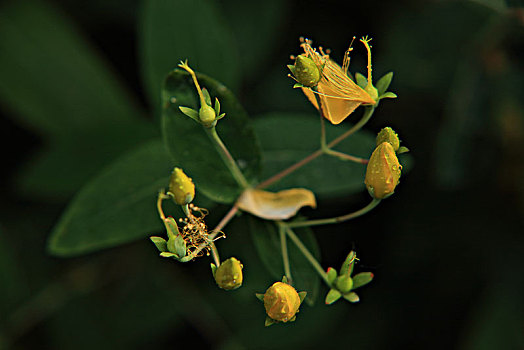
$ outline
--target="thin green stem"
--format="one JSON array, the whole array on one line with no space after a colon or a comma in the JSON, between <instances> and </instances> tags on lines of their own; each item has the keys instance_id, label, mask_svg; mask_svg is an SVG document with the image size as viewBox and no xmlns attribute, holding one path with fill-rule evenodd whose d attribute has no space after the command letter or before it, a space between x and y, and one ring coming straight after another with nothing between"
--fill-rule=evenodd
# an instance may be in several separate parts
<instances>
[{"instance_id":1,"label":"thin green stem","mask_svg":"<svg viewBox=\"0 0 524 350\"><path fill-rule=\"evenodd\" d=\"M333 147L342 141L362 128L369 120L373 114L374 110L375 110L375 106L367 106L364 111L364 113L361 119L351 128L343 134L336 138L334 140L327 144L327 147L331 148Z\"/></svg>"},{"instance_id":2,"label":"thin green stem","mask_svg":"<svg viewBox=\"0 0 524 350\"><path fill-rule=\"evenodd\" d=\"M231 155L227 148L222 141L216 131L216 129L214 126L210 128L204 128L215 146L222 159L230 171L232 175L238 184L244 189L251 187L248 182L240 170L234 159Z\"/></svg>"},{"instance_id":3,"label":"thin green stem","mask_svg":"<svg viewBox=\"0 0 524 350\"><path fill-rule=\"evenodd\" d=\"M340 223L363 215L370 211L374 208L380 203L381 199L373 199L368 205L361 209L351 213L341 216L334 217L330 218L313 220L292 222L286 223L287 226L295 228L298 227L308 227L320 225Z\"/></svg>"},{"instance_id":4,"label":"thin green stem","mask_svg":"<svg viewBox=\"0 0 524 350\"><path fill-rule=\"evenodd\" d=\"M281 247L282 251L283 263L285 275L290 283L292 283L292 277L290 267L288 252L287 245L286 237L283 225L279 225L279 231Z\"/></svg>"},{"instance_id":5,"label":"thin green stem","mask_svg":"<svg viewBox=\"0 0 524 350\"><path fill-rule=\"evenodd\" d=\"M366 164L370 161L367 159L358 157L341 152L333 150L332 150L328 148L323 150L325 154L336 157L342 160L346 160L351 161L362 164Z\"/></svg>"},{"instance_id":6,"label":"thin green stem","mask_svg":"<svg viewBox=\"0 0 524 350\"><path fill-rule=\"evenodd\" d=\"M303 159L285 169L262 182L255 187L259 188L265 188L276 182L317 158L324 153L322 149L319 149ZM350 129L344 133L327 144L326 147L331 148L338 144L342 141L362 128L369 120L373 114L375 106L367 106L361 119Z\"/></svg>"},{"instance_id":7,"label":"thin green stem","mask_svg":"<svg viewBox=\"0 0 524 350\"><path fill-rule=\"evenodd\" d=\"M157 210L163 222L166 218L162 208L162 202L167 196L162 190L159 194L157 198Z\"/></svg>"},{"instance_id":8,"label":"thin green stem","mask_svg":"<svg viewBox=\"0 0 524 350\"><path fill-rule=\"evenodd\" d=\"M188 204L184 204L186 205L181 205L181 207L186 217L191 220L192 216L190 211L189 206Z\"/></svg>"},{"instance_id":9,"label":"thin green stem","mask_svg":"<svg viewBox=\"0 0 524 350\"><path fill-rule=\"evenodd\" d=\"M220 266L220 258L217 247L216 246L213 241L212 243L211 241L210 245L211 249L211 253L216 267Z\"/></svg>"},{"instance_id":10,"label":"thin green stem","mask_svg":"<svg viewBox=\"0 0 524 350\"><path fill-rule=\"evenodd\" d=\"M327 274L313 255L309 251L298 237L288 225L287 223L281 223L283 226L287 235L294 243L304 256L310 263L317 272L329 286L330 285Z\"/></svg>"},{"instance_id":11,"label":"thin green stem","mask_svg":"<svg viewBox=\"0 0 524 350\"><path fill-rule=\"evenodd\" d=\"M320 142L321 148L323 151L326 147L327 149L326 139L325 122L323 114L323 113L320 108L319 111L321 125ZM317 97L317 104L318 102L320 107L320 100L316 94L315 95L316 99Z\"/></svg>"}]
</instances>

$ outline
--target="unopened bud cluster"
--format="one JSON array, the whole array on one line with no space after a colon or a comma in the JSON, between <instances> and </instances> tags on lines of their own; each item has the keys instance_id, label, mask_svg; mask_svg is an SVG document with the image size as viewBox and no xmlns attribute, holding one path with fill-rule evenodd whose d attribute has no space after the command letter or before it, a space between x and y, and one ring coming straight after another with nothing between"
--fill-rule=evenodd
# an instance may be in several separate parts
<instances>
[{"instance_id":1,"label":"unopened bud cluster","mask_svg":"<svg viewBox=\"0 0 524 350\"><path fill-rule=\"evenodd\" d=\"M379 132L376 139L377 145L368 162L365 178L365 184L371 196L377 199L383 199L393 194L395 189L399 182L401 174L402 167L398 160L397 153L400 147L400 142L397 134L391 128L387 127Z\"/></svg>"},{"instance_id":2,"label":"unopened bud cluster","mask_svg":"<svg viewBox=\"0 0 524 350\"><path fill-rule=\"evenodd\" d=\"M327 271L327 278L331 287L331 288L326 297L325 303L329 305L333 303L342 297L350 302L354 303L360 300L358 295L353 291L356 289L370 282L374 277L371 272L363 272L356 275L352 276L354 264L357 259L355 252L351 251L346 258L340 269L340 273L337 273L336 269L330 267Z\"/></svg>"}]
</instances>

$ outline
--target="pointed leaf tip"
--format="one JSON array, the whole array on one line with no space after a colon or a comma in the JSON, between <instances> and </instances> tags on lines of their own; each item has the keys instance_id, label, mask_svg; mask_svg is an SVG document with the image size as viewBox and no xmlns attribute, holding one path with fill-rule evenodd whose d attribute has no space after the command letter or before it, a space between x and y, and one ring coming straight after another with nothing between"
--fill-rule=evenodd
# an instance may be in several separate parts
<instances>
[{"instance_id":1,"label":"pointed leaf tip","mask_svg":"<svg viewBox=\"0 0 524 350\"><path fill-rule=\"evenodd\" d=\"M379 96L384 94L387 90L392 80L393 76L393 72L390 72L386 74L379 79L376 86L377 90L378 90Z\"/></svg>"},{"instance_id":2,"label":"pointed leaf tip","mask_svg":"<svg viewBox=\"0 0 524 350\"><path fill-rule=\"evenodd\" d=\"M340 292L334 289L330 289L325 299L325 304L330 305L336 301L342 296Z\"/></svg>"}]
</instances>

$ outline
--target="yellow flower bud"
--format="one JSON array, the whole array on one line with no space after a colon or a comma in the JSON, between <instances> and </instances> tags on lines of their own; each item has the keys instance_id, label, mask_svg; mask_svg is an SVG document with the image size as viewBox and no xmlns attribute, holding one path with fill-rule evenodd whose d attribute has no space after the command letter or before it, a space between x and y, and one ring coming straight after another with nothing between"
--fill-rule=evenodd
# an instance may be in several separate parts
<instances>
[{"instance_id":1,"label":"yellow flower bud","mask_svg":"<svg viewBox=\"0 0 524 350\"><path fill-rule=\"evenodd\" d=\"M176 203L180 205L185 205L191 203L194 197L195 193L195 187L191 179L179 168L174 168L170 179L169 188L169 192L173 197Z\"/></svg>"},{"instance_id":2,"label":"yellow flower bud","mask_svg":"<svg viewBox=\"0 0 524 350\"><path fill-rule=\"evenodd\" d=\"M395 152L398 151L400 145L400 141L398 137L398 136L393 129L389 127L384 127L377 135L376 140L376 144L377 146L384 142L388 142L392 145Z\"/></svg>"},{"instance_id":3,"label":"yellow flower bud","mask_svg":"<svg viewBox=\"0 0 524 350\"><path fill-rule=\"evenodd\" d=\"M291 71L298 82L303 85L308 87L312 87L317 85L320 80L321 76L320 71L318 67L312 59L303 54L297 56L295 62L294 66L289 65L288 67Z\"/></svg>"},{"instance_id":4,"label":"yellow flower bud","mask_svg":"<svg viewBox=\"0 0 524 350\"><path fill-rule=\"evenodd\" d=\"M243 281L243 276L242 272L243 266L240 261L233 257L223 262L216 270L214 275L217 285L221 288L227 290L232 290L237 288L241 286Z\"/></svg>"},{"instance_id":5,"label":"yellow flower bud","mask_svg":"<svg viewBox=\"0 0 524 350\"><path fill-rule=\"evenodd\" d=\"M203 125L207 127L212 126L216 119L216 114L214 109L205 103L203 103L200 109L199 114L199 118Z\"/></svg>"},{"instance_id":6,"label":"yellow flower bud","mask_svg":"<svg viewBox=\"0 0 524 350\"><path fill-rule=\"evenodd\" d=\"M372 154L367 167L365 179L366 186L371 196L377 199L382 199L387 197L393 193L396 186L398 185L402 167L399 162L393 147L389 142L384 142L379 144Z\"/></svg>"},{"instance_id":7,"label":"yellow flower bud","mask_svg":"<svg viewBox=\"0 0 524 350\"><path fill-rule=\"evenodd\" d=\"M264 305L267 315L272 319L277 321L286 322L292 319L298 311L301 301L299 295L295 289L287 283L281 282L277 282L268 288L263 297Z\"/></svg>"}]
</instances>

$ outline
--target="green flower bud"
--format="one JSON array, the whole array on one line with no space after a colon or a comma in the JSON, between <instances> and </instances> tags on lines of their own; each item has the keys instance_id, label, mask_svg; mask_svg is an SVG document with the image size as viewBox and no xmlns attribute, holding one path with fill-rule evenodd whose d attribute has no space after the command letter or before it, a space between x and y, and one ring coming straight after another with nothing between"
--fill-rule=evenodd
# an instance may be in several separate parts
<instances>
[{"instance_id":1,"label":"green flower bud","mask_svg":"<svg viewBox=\"0 0 524 350\"><path fill-rule=\"evenodd\" d=\"M312 87L317 85L320 80L321 76L320 71L318 67L311 58L303 54L297 56L295 62L294 66L288 65L288 67L293 74L296 80L301 84L308 87Z\"/></svg>"},{"instance_id":2,"label":"green flower bud","mask_svg":"<svg viewBox=\"0 0 524 350\"><path fill-rule=\"evenodd\" d=\"M216 113L214 109L210 106L204 103L203 103L199 111L199 118L202 123L205 127L211 127L215 121L216 119Z\"/></svg>"},{"instance_id":3,"label":"green flower bud","mask_svg":"<svg viewBox=\"0 0 524 350\"><path fill-rule=\"evenodd\" d=\"M240 261L233 257L223 262L215 271L214 276L215 280L218 286L223 289L228 290L232 290L238 288L242 285L243 280L243 276L242 272L243 266Z\"/></svg>"},{"instance_id":4,"label":"green flower bud","mask_svg":"<svg viewBox=\"0 0 524 350\"><path fill-rule=\"evenodd\" d=\"M344 275L337 277L337 278L335 283L339 291L343 292L341 293L346 293L350 291L351 290L353 286L353 282L352 278L348 275Z\"/></svg>"},{"instance_id":5,"label":"green flower bud","mask_svg":"<svg viewBox=\"0 0 524 350\"><path fill-rule=\"evenodd\" d=\"M176 203L180 205L185 205L191 203L194 197L195 193L195 187L191 179L179 168L174 168L170 179L169 188L169 192L173 197Z\"/></svg>"},{"instance_id":6,"label":"green flower bud","mask_svg":"<svg viewBox=\"0 0 524 350\"><path fill-rule=\"evenodd\" d=\"M374 150L367 166L365 181L366 186L371 196L377 199L382 199L388 197L393 193L396 186L398 185L402 167L399 162L393 147L389 142L383 142Z\"/></svg>"},{"instance_id":7,"label":"green flower bud","mask_svg":"<svg viewBox=\"0 0 524 350\"><path fill-rule=\"evenodd\" d=\"M267 314L271 319L283 322L287 322L293 319L298 310L301 303L301 298L295 289L287 283L277 282L268 288L263 297L264 305Z\"/></svg>"},{"instance_id":8,"label":"green flower bud","mask_svg":"<svg viewBox=\"0 0 524 350\"><path fill-rule=\"evenodd\" d=\"M393 129L389 127L384 127L377 135L376 140L376 144L377 146L384 142L388 142L392 145L395 152L399 150L400 145L400 141L398 137L398 136Z\"/></svg>"}]
</instances>

